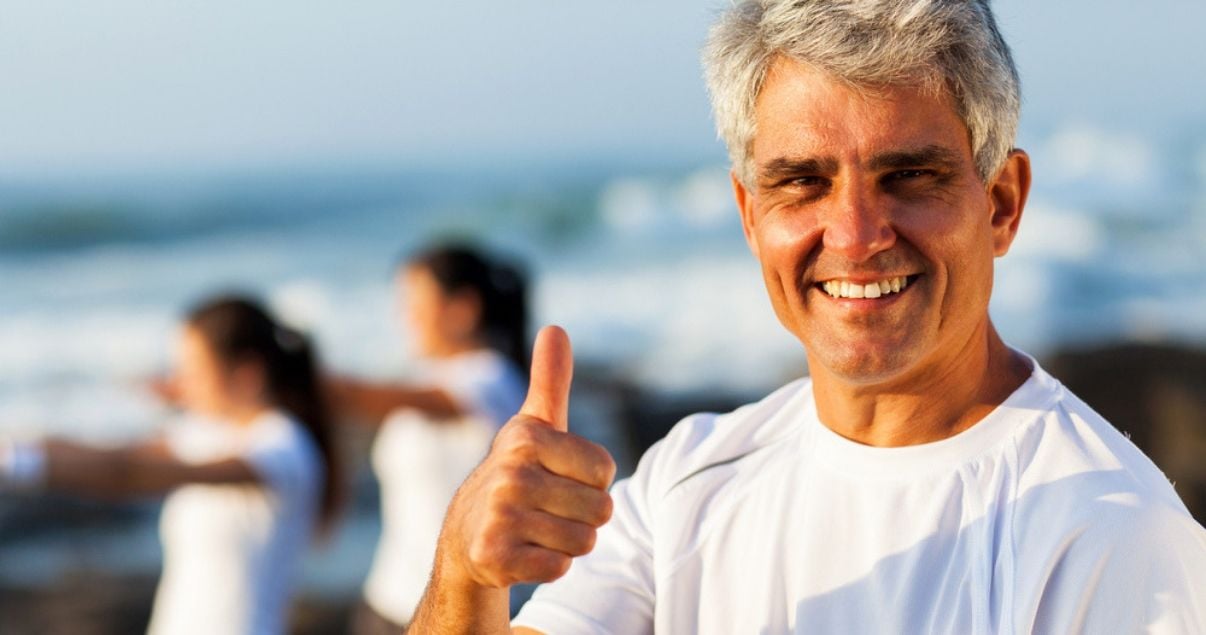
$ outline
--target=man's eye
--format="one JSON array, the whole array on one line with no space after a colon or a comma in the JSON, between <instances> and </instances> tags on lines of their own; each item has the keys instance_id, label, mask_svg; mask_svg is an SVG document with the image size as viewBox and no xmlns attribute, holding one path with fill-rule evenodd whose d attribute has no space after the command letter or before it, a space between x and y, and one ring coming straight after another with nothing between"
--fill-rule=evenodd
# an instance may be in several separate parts
<instances>
[{"instance_id":1,"label":"man's eye","mask_svg":"<svg viewBox=\"0 0 1206 635\"><path fill-rule=\"evenodd\" d=\"M800 187L815 187L825 185L825 178L814 176L806 176L802 177L796 177L786 180L784 184L786 185Z\"/></svg>"},{"instance_id":2,"label":"man's eye","mask_svg":"<svg viewBox=\"0 0 1206 635\"><path fill-rule=\"evenodd\" d=\"M773 181L768 180L763 187L764 191L770 195L790 197L797 200L814 200L824 196L832 185L831 180L823 176L785 176Z\"/></svg>"},{"instance_id":3,"label":"man's eye","mask_svg":"<svg viewBox=\"0 0 1206 635\"><path fill-rule=\"evenodd\" d=\"M908 169L906 170L899 170L888 175L888 180L893 180L898 181L916 179L931 176L934 174L931 170L921 169Z\"/></svg>"}]
</instances>

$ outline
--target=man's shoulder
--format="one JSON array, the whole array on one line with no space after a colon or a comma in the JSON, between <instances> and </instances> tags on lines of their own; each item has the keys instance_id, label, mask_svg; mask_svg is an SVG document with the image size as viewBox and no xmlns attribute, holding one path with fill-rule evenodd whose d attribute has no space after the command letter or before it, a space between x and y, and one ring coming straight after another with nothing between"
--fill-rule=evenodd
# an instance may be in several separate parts
<instances>
[{"instance_id":1,"label":"man's shoulder","mask_svg":"<svg viewBox=\"0 0 1206 635\"><path fill-rule=\"evenodd\" d=\"M779 445L796 436L813 411L810 379L802 378L786 384L763 398L726 413L703 412L690 415L679 421L663 439L658 442L642 457L639 471L644 471L647 478L668 488L712 467L736 463Z\"/></svg>"},{"instance_id":2,"label":"man's shoulder","mask_svg":"<svg viewBox=\"0 0 1206 635\"><path fill-rule=\"evenodd\" d=\"M1042 389L1050 398L1039 414L1039 424L1026 431L1018 440L1019 495L1025 495L1030 488L1047 487L1056 482L1074 482L1096 493L1103 489L1118 493L1128 493L1182 507L1169 482L1155 464L1116 427L1042 369L1036 367L1035 376ZM1084 492L1075 495L1080 499Z\"/></svg>"},{"instance_id":3,"label":"man's shoulder","mask_svg":"<svg viewBox=\"0 0 1206 635\"><path fill-rule=\"evenodd\" d=\"M1001 501L1010 521L1007 544L1016 557L1012 566L1018 616L1033 630L1103 632L1102 615L1136 614L1112 626L1129 631L1122 623L1145 623L1151 610L1176 615L1206 588L1206 532L1190 515L1163 474L1130 440L1057 381L1057 397L1034 425L1016 440L1017 478L1012 495ZM1082 629L1068 626L1092 617ZM1170 607L1157 607L1162 602L1171 602Z\"/></svg>"},{"instance_id":4,"label":"man's shoulder","mask_svg":"<svg viewBox=\"0 0 1206 635\"><path fill-rule=\"evenodd\" d=\"M1036 373L1053 398L1038 418L1038 425L1027 428L1016 442L1017 477L1012 504L1018 544L1029 544L1032 551L1044 551L1038 546L1048 543L1053 552L1068 548L1071 537L1091 551L1109 544L1135 543L1137 536L1154 538L1166 531L1194 533L1195 524L1161 470L1120 431L1053 378L1038 368ZM1137 542L1151 543L1144 537Z\"/></svg>"}]
</instances>

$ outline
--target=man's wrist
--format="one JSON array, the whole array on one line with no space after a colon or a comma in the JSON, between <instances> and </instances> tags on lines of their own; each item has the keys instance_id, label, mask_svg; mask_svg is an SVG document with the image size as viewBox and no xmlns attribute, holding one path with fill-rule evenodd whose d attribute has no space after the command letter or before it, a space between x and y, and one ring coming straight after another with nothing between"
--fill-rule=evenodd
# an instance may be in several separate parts
<instances>
[{"instance_id":1,"label":"man's wrist","mask_svg":"<svg viewBox=\"0 0 1206 635\"><path fill-rule=\"evenodd\" d=\"M436 563L427 589L408 632L413 634L436 633L509 633L509 588L495 588L479 584L458 567L437 555Z\"/></svg>"}]
</instances>

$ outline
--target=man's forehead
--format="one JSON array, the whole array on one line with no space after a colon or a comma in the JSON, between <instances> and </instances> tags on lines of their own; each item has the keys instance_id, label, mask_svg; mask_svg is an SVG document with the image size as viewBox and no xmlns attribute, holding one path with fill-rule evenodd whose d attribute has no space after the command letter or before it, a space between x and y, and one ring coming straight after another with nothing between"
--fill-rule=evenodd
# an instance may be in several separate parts
<instances>
[{"instance_id":1,"label":"man's forehead","mask_svg":"<svg viewBox=\"0 0 1206 635\"><path fill-rule=\"evenodd\" d=\"M755 106L756 129L753 146L755 162L763 163L783 156L829 158L856 152L869 156L894 152L912 152L942 148L971 160L971 145L966 126L956 111L954 101L946 91L911 85L857 86L829 75L809 65L781 57L771 66Z\"/></svg>"},{"instance_id":2,"label":"man's forehead","mask_svg":"<svg viewBox=\"0 0 1206 635\"><path fill-rule=\"evenodd\" d=\"M872 108L891 102L919 100L939 102L948 108L952 114L957 114L956 101L943 80L931 73L919 72L914 75L905 75L891 82L859 82L839 76L813 64L778 54L768 65L766 74L759 86L755 102L756 109L766 101L768 92L774 92L773 88L794 88L801 94L805 94L818 101L840 99L853 106Z\"/></svg>"}]
</instances>

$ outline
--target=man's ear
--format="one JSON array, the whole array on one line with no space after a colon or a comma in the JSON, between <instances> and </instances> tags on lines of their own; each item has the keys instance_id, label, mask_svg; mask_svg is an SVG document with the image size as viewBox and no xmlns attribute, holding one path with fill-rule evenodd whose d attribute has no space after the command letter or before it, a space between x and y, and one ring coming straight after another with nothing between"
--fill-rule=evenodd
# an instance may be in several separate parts
<instances>
[{"instance_id":1,"label":"man's ear","mask_svg":"<svg viewBox=\"0 0 1206 635\"><path fill-rule=\"evenodd\" d=\"M1027 153L1019 149L1013 149L1008 155L1004 165L989 188L989 194L992 207L991 225L992 223L994 256L999 257L1007 253L1017 233L1031 183L1030 161Z\"/></svg>"},{"instance_id":2,"label":"man's ear","mask_svg":"<svg viewBox=\"0 0 1206 635\"><path fill-rule=\"evenodd\" d=\"M736 201L741 218L743 231L748 245L755 258L759 258L759 252L756 235L754 229L753 196L738 176L735 170L730 172L730 177Z\"/></svg>"}]
</instances>

